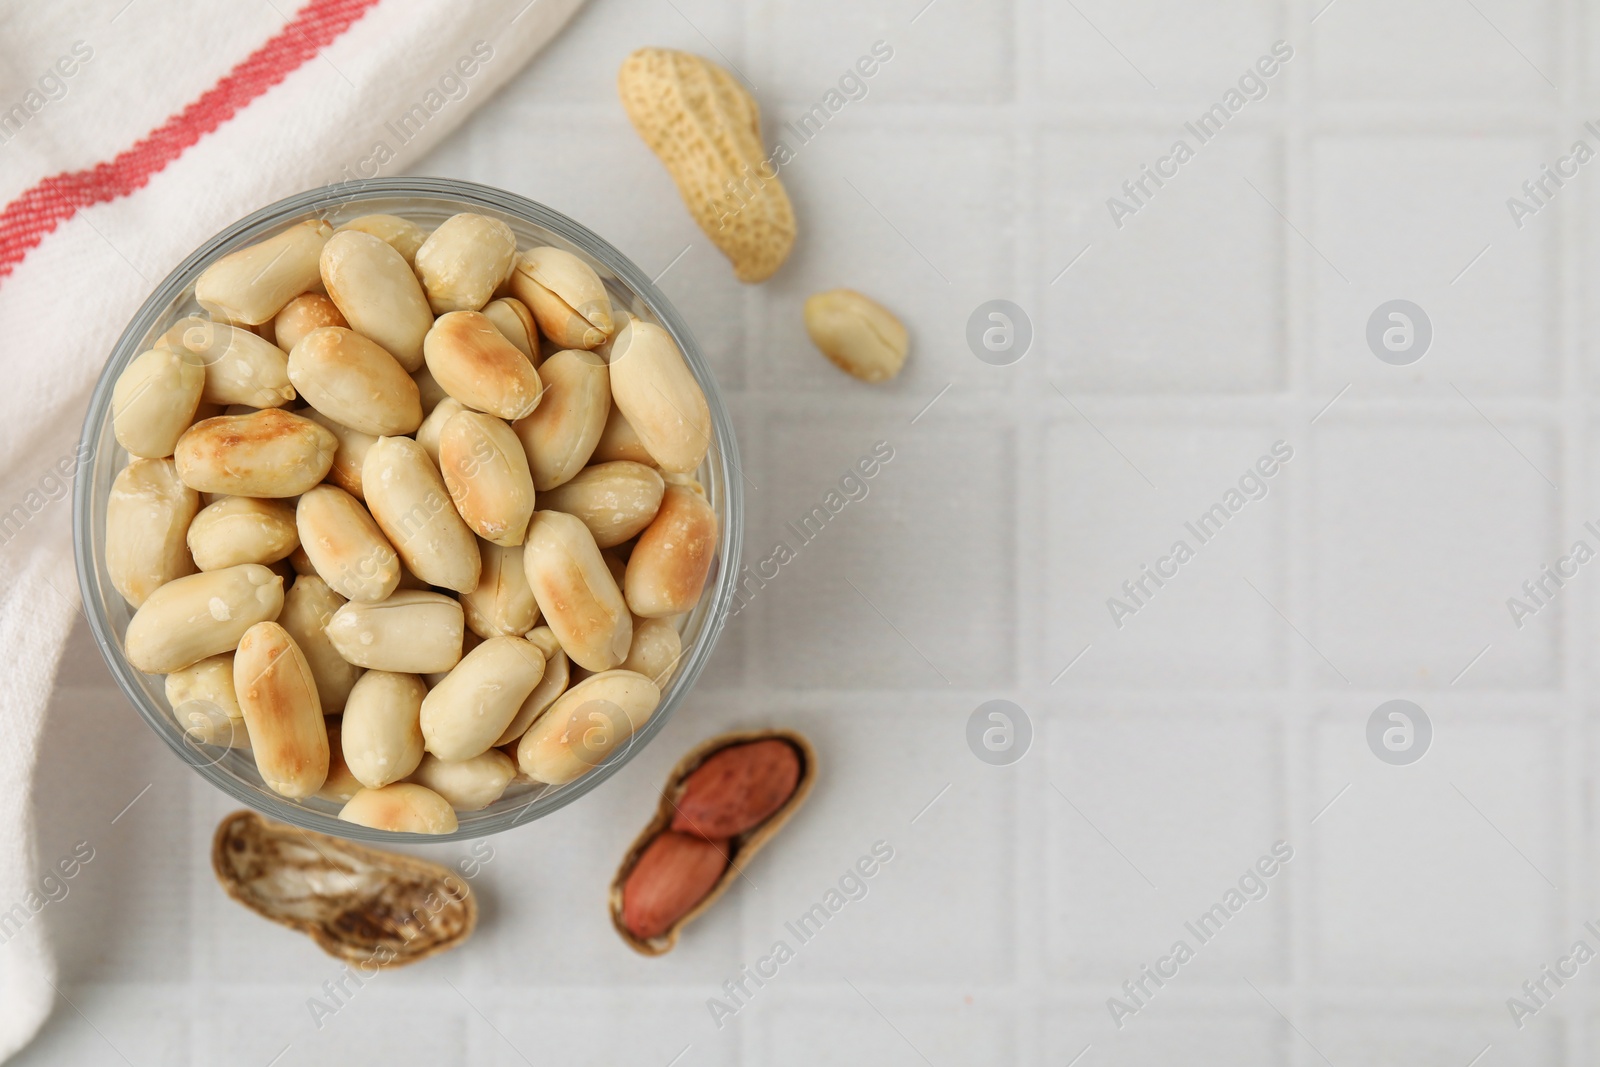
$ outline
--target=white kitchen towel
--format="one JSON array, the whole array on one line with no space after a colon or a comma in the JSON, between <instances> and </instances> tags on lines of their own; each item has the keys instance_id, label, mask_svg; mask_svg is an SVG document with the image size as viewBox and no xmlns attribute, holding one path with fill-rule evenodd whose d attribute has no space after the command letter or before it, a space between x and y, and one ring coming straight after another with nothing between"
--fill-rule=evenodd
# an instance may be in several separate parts
<instances>
[{"instance_id":1,"label":"white kitchen towel","mask_svg":"<svg viewBox=\"0 0 1600 1067\"><path fill-rule=\"evenodd\" d=\"M583 0L314 0L293 11L286 3L219 5L209 0L57 0L0 9L0 393L0 633L8 665L0 680L0 1061L30 1041L57 997L54 962L34 914L42 904L30 809L32 777L47 699L79 599L72 570L67 485L75 472L76 441L90 389L120 331L155 284L208 236L258 207L300 190L341 180L400 172L475 109L559 31Z\"/></svg>"}]
</instances>

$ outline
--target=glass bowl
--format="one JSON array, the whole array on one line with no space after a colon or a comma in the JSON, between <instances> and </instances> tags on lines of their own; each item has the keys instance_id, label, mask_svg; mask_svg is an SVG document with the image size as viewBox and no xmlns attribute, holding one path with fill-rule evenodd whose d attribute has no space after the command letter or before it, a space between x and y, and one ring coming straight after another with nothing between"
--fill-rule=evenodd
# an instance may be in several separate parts
<instances>
[{"instance_id":1,"label":"glass bowl","mask_svg":"<svg viewBox=\"0 0 1600 1067\"><path fill-rule=\"evenodd\" d=\"M89 405L82 436L85 464L75 484L73 530L79 582L93 635L113 676L136 710L175 754L225 793L265 815L299 827L375 844L428 843L484 837L552 813L603 783L659 732L695 684L726 620L735 590L743 522L743 499L733 427L712 374L684 320L640 268L605 240L565 215L504 190L456 180L400 177L351 182L301 193L257 211L205 242L156 288L121 335L101 375ZM514 782L502 798L482 811L458 813L459 828L451 834L428 835L377 830L338 820L339 803L313 797L295 802L265 787L249 751L199 744L177 723L164 693L164 678L135 670L124 656L123 636L132 611L112 586L106 567L105 516L112 481L129 459L111 432L111 393L124 367L180 317L201 312L192 292L196 278L213 260L312 217L338 224L372 212L400 215L429 229L463 210L503 219L517 235L520 249L549 244L575 252L597 270L616 304L669 330L705 395L712 417L713 441L697 475L721 524L717 556L699 605L680 621L684 653L656 711L642 729L585 775L561 787Z\"/></svg>"}]
</instances>

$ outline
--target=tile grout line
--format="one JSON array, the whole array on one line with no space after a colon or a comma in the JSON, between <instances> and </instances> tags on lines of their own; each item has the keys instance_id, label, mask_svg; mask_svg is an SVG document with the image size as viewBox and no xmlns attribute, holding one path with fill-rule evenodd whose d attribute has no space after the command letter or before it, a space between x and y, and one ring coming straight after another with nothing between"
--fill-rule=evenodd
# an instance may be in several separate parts
<instances>
[{"instance_id":1,"label":"tile grout line","mask_svg":"<svg viewBox=\"0 0 1600 1067\"><path fill-rule=\"evenodd\" d=\"M1234 416L1264 418L1293 415L1306 423L1332 400L1337 388L1307 383L1305 392L1288 388L1261 392L1197 391L1184 394L1155 390L1068 390L1068 395L1091 415L1099 414L1113 420L1150 422L1195 402L1213 405L1214 412L1191 420L1201 426L1229 423ZM1347 391L1316 423L1349 417L1351 408L1362 417L1427 419L1443 423L1481 425L1481 417L1463 405L1459 395L1444 384L1421 396L1405 396L1400 393L1355 395ZM723 389L724 399L752 407L786 412L811 411L865 418L882 412L848 390L773 391ZM1006 414L1044 414L1056 421L1072 421L1071 415L1064 415L1061 397L1053 391L1030 395L1012 395L1009 390L968 388L966 380L957 380L962 389L954 389L938 402L937 411L947 420L946 409L955 408L969 413L1001 410ZM1547 394L1471 395L1472 402L1499 421L1505 419L1513 423L1559 419L1571 403L1583 418L1600 414L1600 398L1563 397L1554 385ZM899 398L908 415L930 399L924 394L907 394Z\"/></svg>"},{"instance_id":2,"label":"tile grout line","mask_svg":"<svg viewBox=\"0 0 1600 1067\"><path fill-rule=\"evenodd\" d=\"M1024 802L1025 797L1042 795L1049 775L1046 717L1042 706L1035 715L1037 757L1017 764L1010 797L1016 813L1011 829L1012 973L1006 999L1026 1015L1013 1023L1018 1046L1011 1051L1019 1063L1049 1063L1048 1039L1037 1000L1048 987L1051 970L1047 939L1028 936L1038 918L1020 903L1034 895L1028 889L1039 886L1038 900L1048 897L1049 808ZM1043 205L1035 172L1041 156L1035 117L1039 74L1030 31L1038 18L1038 0L1012 0L1012 95L1010 132L1017 165L1013 167L1011 218L1016 236L1010 268L1015 303L1034 310L1034 351L1008 376L1005 391L1012 402L1029 391L1024 385L1046 374L1053 354L1037 325L1046 320L1043 302L1048 296L1033 278L1043 257ZM1011 583L1015 606L1011 623L1015 633L1036 635L1026 641L1014 640L1011 687L1020 691L1029 687L1046 660L1043 595L1036 582L1025 581L1026 560L1049 558L1028 553L1048 541L1048 508L1040 496L1021 492L1023 484L1046 484L1049 459L1040 444L1047 430L1031 409L1019 404L1010 439L1021 455L1013 455L1011 504L1014 526Z\"/></svg>"},{"instance_id":3,"label":"tile grout line","mask_svg":"<svg viewBox=\"0 0 1600 1067\"><path fill-rule=\"evenodd\" d=\"M1585 597L1561 605L1560 687L1567 696L1564 728L1562 801L1565 817L1562 838L1566 845L1560 911L1564 915L1563 930L1553 932L1556 938L1581 926L1590 882L1584 836L1585 771L1591 738L1585 715L1588 704L1588 657L1581 654L1588 629ZM1574 237L1574 227L1561 227L1555 235L1558 308L1554 317L1561 357L1561 439L1564 490L1555 508L1563 532L1578 529L1586 518L1585 511L1590 497L1584 386L1585 377L1582 320L1582 241ZM1559 38L1566 44L1555 65L1562 85L1560 112L1564 131L1582 125L1580 41L1584 30L1578 0L1567 0L1555 7ZM1568 1029L1563 1044L1568 1067L1586 1063L1591 1030L1587 1012L1575 1011L1559 1016ZM1575 217L1586 220L1588 200L1582 187L1576 189Z\"/></svg>"},{"instance_id":4,"label":"tile grout line","mask_svg":"<svg viewBox=\"0 0 1600 1067\"><path fill-rule=\"evenodd\" d=\"M1308 249L1292 242L1286 228L1280 231L1283 277L1283 331L1286 357L1284 392L1290 398L1287 435L1302 438L1310 473L1288 485L1283 600L1292 617L1306 619L1310 568L1306 538L1313 530L1312 482L1315 475L1314 427L1299 425L1299 413L1306 410L1313 365ZM1292 842L1308 819L1310 733L1314 717L1309 710L1310 671L1317 669L1304 642L1291 642L1286 685L1297 708L1292 721L1282 715L1279 739L1284 832ZM1314 232L1316 215L1305 115L1314 61L1313 29L1308 28L1296 52L1305 51L1304 63L1289 70L1286 88L1288 116L1281 143L1282 197L1286 210ZM1308 878L1288 892L1286 981L1288 985L1287 1010L1294 1025L1317 1029L1306 1013L1311 997L1310 951L1314 926ZM1292 41L1305 8L1304 0L1283 0L1284 38ZM1305 1044L1284 1033L1290 1049L1290 1062L1312 1063Z\"/></svg>"},{"instance_id":5,"label":"tile grout line","mask_svg":"<svg viewBox=\"0 0 1600 1067\"><path fill-rule=\"evenodd\" d=\"M1575 127L1555 129L1550 106L1526 102L1503 104L1478 99L1465 102L1392 99L1380 102L1350 98L1320 101L1313 99L1302 107L1303 125L1315 132L1343 133L1442 132L1449 135L1526 134L1530 127L1547 126L1551 134L1564 134ZM1122 100L1065 104L1030 101L1031 119L1046 131L1169 133L1174 126L1193 119L1194 100L1148 104ZM913 103L900 100L879 102L870 116L864 113L858 120L865 129L903 128L910 121L926 127L987 129L993 112L1009 105L1002 101L966 102L937 101ZM612 103L550 100L533 103L506 101L504 119L552 125L630 131L628 120ZM1252 105L1237 121L1238 129L1259 134L1277 134L1296 122L1291 107L1278 104L1270 97ZM801 111L816 101L812 97L765 92L759 94L765 117Z\"/></svg>"}]
</instances>

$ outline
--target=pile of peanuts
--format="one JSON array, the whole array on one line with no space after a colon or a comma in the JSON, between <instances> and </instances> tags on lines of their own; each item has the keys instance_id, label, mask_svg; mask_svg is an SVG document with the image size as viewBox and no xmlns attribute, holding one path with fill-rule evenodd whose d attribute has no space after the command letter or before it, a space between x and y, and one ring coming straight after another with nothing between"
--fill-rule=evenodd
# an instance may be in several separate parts
<instances>
[{"instance_id":1,"label":"pile of peanuts","mask_svg":"<svg viewBox=\"0 0 1600 1067\"><path fill-rule=\"evenodd\" d=\"M162 675L178 723L199 743L250 749L265 785L288 799L321 798L342 804L340 818L375 829L452 833L459 811L482 810L516 782L560 785L580 777L639 729L654 711L682 653L678 620L699 602L718 544L718 520L694 474L707 455L712 427L706 399L667 330L614 307L598 274L584 259L554 246L520 250L503 220L463 212L429 232L399 216L367 215L338 226L311 219L213 262L197 279L194 297L207 314L180 320L128 365L113 389L113 433L131 459L114 480L106 510L106 565L112 584L135 610L124 634L125 658L140 671Z\"/></svg>"}]
</instances>

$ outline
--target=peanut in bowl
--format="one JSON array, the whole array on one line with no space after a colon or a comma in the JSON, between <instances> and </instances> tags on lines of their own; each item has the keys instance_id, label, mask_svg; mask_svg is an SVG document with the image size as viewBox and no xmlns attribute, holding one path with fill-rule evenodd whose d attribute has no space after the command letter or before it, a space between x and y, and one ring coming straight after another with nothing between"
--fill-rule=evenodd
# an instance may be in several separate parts
<instances>
[{"instance_id":1,"label":"peanut in bowl","mask_svg":"<svg viewBox=\"0 0 1600 1067\"><path fill-rule=\"evenodd\" d=\"M155 289L119 339L89 403L73 517L78 575L93 636L121 690L170 749L223 791L267 816L304 828L375 843L478 838L546 815L602 783L658 732L704 668L733 599L744 515L735 439L715 382L683 319L638 267L605 241L564 215L507 192L453 180L394 177L330 187L290 197L232 225L189 257Z\"/></svg>"}]
</instances>

